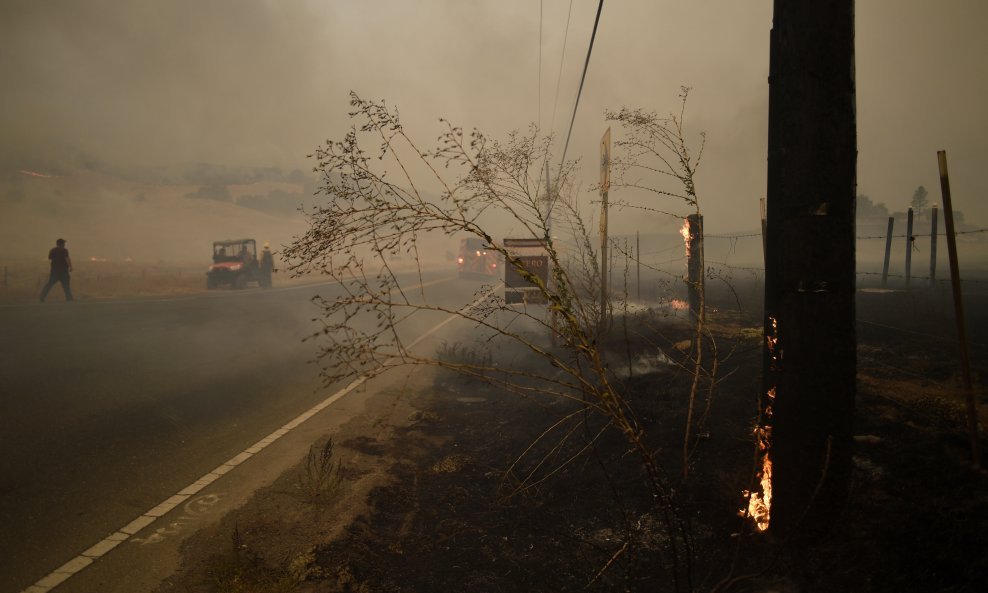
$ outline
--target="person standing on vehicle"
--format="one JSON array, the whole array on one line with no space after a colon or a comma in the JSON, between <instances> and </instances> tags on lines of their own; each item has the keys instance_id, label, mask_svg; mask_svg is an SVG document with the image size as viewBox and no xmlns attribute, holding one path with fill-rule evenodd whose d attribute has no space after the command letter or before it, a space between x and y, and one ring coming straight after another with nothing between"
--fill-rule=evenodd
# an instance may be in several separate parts
<instances>
[{"instance_id":1,"label":"person standing on vehicle","mask_svg":"<svg viewBox=\"0 0 988 593\"><path fill-rule=\"evenodd\" d=\"M49 251L48 259L51 261L49 280L43 288L40 295L40 301L44 302L47 295L51 288L57 283L61 284L65 293L66 301L72 301L73 299L70 284L70 273L72 270L72 265L68 250L64 246L66 241L60 237L56 242L56 246Z\"/></svg>"}]
</instances>

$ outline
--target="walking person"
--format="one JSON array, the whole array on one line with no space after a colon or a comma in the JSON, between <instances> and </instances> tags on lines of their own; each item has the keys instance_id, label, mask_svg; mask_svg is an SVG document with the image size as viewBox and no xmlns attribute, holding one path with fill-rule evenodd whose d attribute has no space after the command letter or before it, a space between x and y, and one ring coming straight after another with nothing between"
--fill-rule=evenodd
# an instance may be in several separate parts
<instances>
[{"instance_id":1,"label":"walking person","mask_svg":"<svg viewBox=\"0 0 988 593\"><path fill-rule=\"evenodd\" d=\"M56 242L56 246L49 251L48 257L51 262L50 275L48 282L43 288L40 295L40 301L44 302L47 295L51 288L57 283L61 283L65 293L66 301L72 301L73 299L70 284L70 273L72 270L72 265L68 250L64 246L66 241L60 237Z\"/></svg>"}]
</instances>

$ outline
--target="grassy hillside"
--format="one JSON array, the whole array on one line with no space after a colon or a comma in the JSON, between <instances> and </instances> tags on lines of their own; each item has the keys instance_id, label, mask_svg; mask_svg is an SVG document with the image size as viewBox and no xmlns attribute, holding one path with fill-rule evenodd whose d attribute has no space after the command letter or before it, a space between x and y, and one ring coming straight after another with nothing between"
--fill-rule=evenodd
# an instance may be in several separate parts
<instances>
[{"instance_id":1,"label":"grassy hillside","mask_svg":"<svg viewBox=\"0 0 988 593\"><path fill-rule=\"evenodd\" d=\"M269 241L275 251L305 229L304 217L296 210L302 199L309 200L302 183L267 181L230 185L168 184L126 180L94 171L76 171L58 176L21 170L5 172L0 179L0 260L6 263L45 262L47 252L57 237L64 237L75 262L94 259L116 262L178 263L185 264L208 263L212 240L252 236L260 242Z\"/></svg>"}]
</instances>

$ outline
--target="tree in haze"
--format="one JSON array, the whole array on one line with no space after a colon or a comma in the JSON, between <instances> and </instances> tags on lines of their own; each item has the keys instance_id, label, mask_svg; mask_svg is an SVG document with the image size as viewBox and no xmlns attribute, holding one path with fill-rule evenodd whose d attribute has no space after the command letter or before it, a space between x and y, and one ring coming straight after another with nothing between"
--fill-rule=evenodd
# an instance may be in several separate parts
<instances>
[{"instance_id":1,"label":"tree in haze","mask_svg":"<svg viewBox=\"0 0 988 593\"><path fill-rule=\"evenodd\" d=\"M856 216L858 220L865 221L880 221L884 223L889 218L889 212L887 206L881 202L873 202L868 195L858 194L856 200Z\"/></svg>"},{"instance_id":2,"label":"tree in haze","mask_svg":"<svg viewBox=\"0 0 988 593\"><path fill-rule=\"evenodd\" d=\"M665 527L666 536L659 545L676 590L690 590L691 540L674 498L674 492L646 440L645 432L606 361L599 320L604 313L593 297L602 282L591 240L569 197L574 163L562 163L551 188L547 188L543 173L551 157L550 138L540 137L537 128L510 134L501 142L476 131L468 133L447 122L435 148L421 148L409 135L393 108L351 94L353 128L341 140L325 142L313 155L321 181L318 206L306 211L311 227L284 251L294 274L317 273L337 281L341 295L313 299L320 308L319 357L325 382L375 375L397 367L426 366L445 368L524 396L542 395L569 401L575 410L556 421L540 438L558 434L559 444L586 439L575 454L590 451L604 434L618 434L638 460L653 502L650 510ZM531 285L544 306L519 307L508 304L497 285L481 286L472 302L452 305L431 301L423 287L423 244L432 235L477 238ZM456 357L424 352L402 338L402 322L413 315L441 314L467 325L487 355ZM544 242L550 272L545 280L498 240L492 229L507 220L514 237ZM519 477L517 487L521 492L552 476L554 452L548 452ZM524 353L525 364L498 364L494 357L513 350ZM412 272L402 272L394 266L397 259L415 264ZM565 254L556 243L557 235L569 234ZM555 204L550 225L546 196ZM600 419L590 426L588 418Z\"/></svg>"},{"instance_id":3,"label":"tree in haze","mask_svg":"<svg viewBox=\"0 0 988 593\"><path fill-rule=\"evenodd\" d=\"M199 187L196 191L185 194L185 198L207 200L223 202L232 202L233 199L226 185L205 185Z\"/></svg>"},{"instance_id":4,"label":"tree in haze","mask_svg":"<svg viewBox=\"0 0 988 593\"><path fill-rule=\"evenodd\" d=\"M922 214L928 205L928 191L920 184L914 192L910 204L918 216Z\"/></svg>"}]
</instances>

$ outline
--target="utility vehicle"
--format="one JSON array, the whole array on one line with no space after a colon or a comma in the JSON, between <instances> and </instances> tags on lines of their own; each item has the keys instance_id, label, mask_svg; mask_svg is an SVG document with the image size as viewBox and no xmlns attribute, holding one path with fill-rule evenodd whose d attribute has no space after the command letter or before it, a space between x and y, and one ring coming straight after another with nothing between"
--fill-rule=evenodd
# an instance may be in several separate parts
<instances>
[{"instance_id":1,"label":"utility vehicle","mask_svg":"<svg viewBox=\"0 0 988 593\"><path fill-rule=\"evenodd\" d=\"M207 273L207 289L214 289L225 284L240 289L244 288L250 283L255 282L262 287L271 287L271 266L259 264L257 255L255 239L236 239L218 241L213 242L212 262Z\"/></svg>"}]
</instances>

